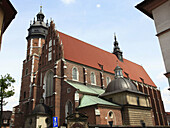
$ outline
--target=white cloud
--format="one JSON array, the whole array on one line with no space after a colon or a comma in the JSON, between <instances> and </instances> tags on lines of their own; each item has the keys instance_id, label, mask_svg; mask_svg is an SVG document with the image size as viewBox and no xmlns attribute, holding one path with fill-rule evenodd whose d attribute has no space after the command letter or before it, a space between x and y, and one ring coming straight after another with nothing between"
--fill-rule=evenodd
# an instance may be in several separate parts
<instances>
[{"instance_id":1,"label":"white cloud","mask_svg":"<svg viewBox=\"0 0 170 128\"><path fill-rule=\"evenodd\" d=\"M157 80L161 82L167 82L167 78L164 76L164 72L160 72L162 73L159 73L156 77Z\"/></svg>"},{"instance_id":2,"label":"white cloud","mask_svg":"<svg viewBox=\"0 0 170 128\"><path fill-rule=\"evenodd\" d=\"M96 7L99 8L102 6L99 4L97 4Z\"/></svg>"},{"instance_id":3,"label":"white cloud","mask_svg":"<svg viewBox=\"0 0 170 128\"><path fill-rule=\"evenodd\" d=\"M75 2L75 0L60 0L65 4L70 4Z\"/></svg>"},{"instance_id":4,"label":"white cloud","mask_svg":"<svg viewBox=\"0 0 170 128\"><path fill-rule=\"evenodd\" d=\"M162 99L164 103L165 111L170 111L170 91L168 91L168 87L165 87L165 88L161 90Z\"/></svg>"}]
</instances>

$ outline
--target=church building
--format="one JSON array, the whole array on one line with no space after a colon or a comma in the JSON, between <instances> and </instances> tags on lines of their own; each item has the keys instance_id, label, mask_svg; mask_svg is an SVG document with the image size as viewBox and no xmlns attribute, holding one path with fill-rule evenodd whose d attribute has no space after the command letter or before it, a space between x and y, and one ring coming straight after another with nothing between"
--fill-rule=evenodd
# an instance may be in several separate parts
<instances>
[{"instance_id":1,"label":"church building","mask_svg":"<svg viewBox=\"0 0 170 128\"><path fill-rule=\"evenodd\" d=\"M23 62L22 77L20 95L19 105L14 107L15 114L14 123L15 128L25 127L26 128L37 128L52 127L52 117L58 117L58 126L66 126L68 122L67 118L77 112L84 115L84 119L87 117L88 126L106 126L110 124L120 126L124 125L133 126L141 126L141 122L145 122L146 126L167 125L164 107L160 91L148 75L142 66L123 58L123 53L120 49L119 44L115 35L114 44L114 48L112 53L103 50L87 43L56 30L53 21L45 23L44 20L44 15L41 9L28 30L26 59ZM68 127L73 128L83 124L72 124Z\"/></svg>"}]
</instances>

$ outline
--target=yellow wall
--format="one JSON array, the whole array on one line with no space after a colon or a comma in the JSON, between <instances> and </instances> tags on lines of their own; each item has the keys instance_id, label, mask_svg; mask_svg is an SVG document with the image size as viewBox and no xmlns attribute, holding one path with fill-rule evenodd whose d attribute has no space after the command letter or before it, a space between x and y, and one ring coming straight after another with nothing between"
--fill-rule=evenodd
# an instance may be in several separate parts
<instances>
[{"instance_id":1,"label":"yellow wall","mask_svg":"<svg viewBox=\"0 0 170 128\"><path fill-rule=\"evenodd\" d=\"M137 105L137 97L139 97L139 102L140 106L150 107L149 100L147 96L141 95L134 93L122 92L120 93L119 93L107 96L104 98L108 99L112 98L112 101L119 104L127 104L127 103L131 105Z\"/></svg>"},{"instance_id":2,"label":"yellow wall","mask_svg":"<svg viewBox=\"0 0 170 128\"><path fill-rule=\"evenodd\" d=\"M148 97L142 95L130 93L127 93L127 102L132 105L137 105L137 97L139 97L139 106L141 106L150 107L150 106L149 102Z\"/></svg>"}]
</instances>

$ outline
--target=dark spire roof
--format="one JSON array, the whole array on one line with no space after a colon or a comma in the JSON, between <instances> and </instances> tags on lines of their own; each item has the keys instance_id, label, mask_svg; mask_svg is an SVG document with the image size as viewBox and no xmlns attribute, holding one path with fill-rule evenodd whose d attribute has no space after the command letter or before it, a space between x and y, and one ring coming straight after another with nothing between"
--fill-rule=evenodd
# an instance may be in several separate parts
<instances>
[{"instance_id":1,"label":"dark spire roof","mask_svg":"<svg viewBox=\"0 0 170 128\"><path fill-rule=\"evenodd\" d=\"M115 42L114 41L114 46L119 48L116 36L115 32L114 34L114 38Z\"/></svg>"},{"instance_id":2,"label":"dark spire roof","mask_svg":"<svg viewBox=\"0 0 170 128\"><path fill-rule=\"evenodd\" d=\"M120 61L123 61L123 57L122 52L119 47L118 40L117 42L116 34L114 34L114 41L115 39L114 44L113 54L115 54Z\"/></svg>"},{"instance_id":3,"label":"dark spire roof","mask_svg":"<svg viewBox=\"0 0 170 128\"><path fill-rule=\"evenodd\" d=\"M37 21L39 21L43 22L45 16L44 15L42 12L42 6L40 6L40 11L37 15Z\"/></svg>"},{"instance_id":4,"label":"dark spire roof","mask_svg":"<svg viewBox=\"0 0 170 128\"><path fill-rule=\"evenodd\" d=\"M36 15L37 17L37 21L34 17L33 22L34 23L30 24L30 28L28 29L29 33L27 39L34 37L38 38L42 37L40 38L46 38L46 36L48 32L48 23L45 23L44 20L45 15L42 13L42 6L40 6L40 12Z\"/></svg>"}]
</instances>

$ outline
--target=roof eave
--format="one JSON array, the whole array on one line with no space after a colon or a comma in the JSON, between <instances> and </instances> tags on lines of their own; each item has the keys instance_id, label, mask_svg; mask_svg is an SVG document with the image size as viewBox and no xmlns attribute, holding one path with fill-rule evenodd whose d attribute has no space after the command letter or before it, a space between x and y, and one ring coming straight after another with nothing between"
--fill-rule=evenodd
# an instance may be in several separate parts
<instances>
[{"instance_id":1,"label":"roof eave","mask_svg":"<svg viewBox=\"0 0 170 128\"><path fill-rule=\"evenodd\" d=\"M3 9L5 13L5 19L4 30L3 28L2 33L4 33L7 28L12 21L15 17L17 13L16 9L15 9L9 0L3 0L5 1L2 0L2 2L1 4L0 2L1 6ZM3 8L4 7L6 7L2 5L6 4L7 8Z\"/></svg>"},{"instance_id":2,"label":"roof eave","mask_svg":"<svg viewBox=\"0 0 170 128\"><path fill-rule=\"evenodd\" d=\"M145 14L152 19L154 19L152 14L152 10L156 8L162 4L168 1L169 0L160 0L162 1L158 0L145 0L134 7L136 7L136 8Z\"/></svg>"}]
</instances>

